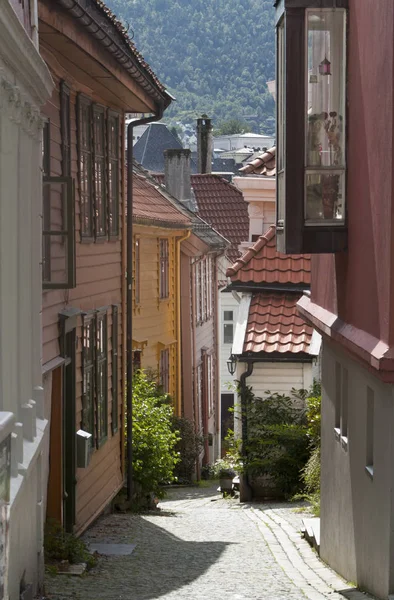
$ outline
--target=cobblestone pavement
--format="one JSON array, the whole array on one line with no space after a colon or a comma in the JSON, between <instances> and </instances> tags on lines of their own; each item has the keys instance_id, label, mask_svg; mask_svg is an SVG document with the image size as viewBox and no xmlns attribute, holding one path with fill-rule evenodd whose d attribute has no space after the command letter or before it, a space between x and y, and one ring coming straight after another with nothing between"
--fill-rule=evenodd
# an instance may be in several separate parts
<instances>
[{"instance_id":1,"label":"cobblestone pavement","mask_svg":"<svg viewBox=\"0 0 394 600\"><path fill-rule=\"evenodd\" d=\"M299 533L302 518L306 515L299 513L293 504L241 504L236 500L222 498L214 487L171 489L166 500L160 504L161 510L146 515L114 514L102 517L85 535L85 541L90 543L107 542L137 545L130 556L100 556L98 566L82 577L59 575L46 577L46 595L53 600L146 600L160 598L164 600L220 600L225 597L231 600L321 600L343 600L344 596L352 600L365 600L369 597L354 590L321 562Z\"/></svg>"}]
</instances>

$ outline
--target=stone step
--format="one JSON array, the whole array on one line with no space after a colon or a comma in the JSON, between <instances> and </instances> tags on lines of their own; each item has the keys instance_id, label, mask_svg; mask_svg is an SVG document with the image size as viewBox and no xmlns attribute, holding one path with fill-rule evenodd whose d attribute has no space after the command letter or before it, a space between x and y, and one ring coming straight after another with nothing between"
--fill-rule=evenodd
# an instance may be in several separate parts
<instances>
[{"instance_id":1,"label":"stone step","mask_svg":"<svg viewBox=\"0 0 394 600\"><path fill-rule=\"evenodd\" d=\"M320 548L320 518L316 517L314 518L309 518L303 519L303 527L301 531L306 539L310 544L310 545L316 549L319 554Z\"/></svg>"}]
</instances>

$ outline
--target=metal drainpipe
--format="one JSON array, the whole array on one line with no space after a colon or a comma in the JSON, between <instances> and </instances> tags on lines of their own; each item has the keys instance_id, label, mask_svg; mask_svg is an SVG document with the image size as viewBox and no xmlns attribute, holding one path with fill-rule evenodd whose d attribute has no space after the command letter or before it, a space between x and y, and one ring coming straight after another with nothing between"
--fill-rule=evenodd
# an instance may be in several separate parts
<instances>
[{"instance_id":1,"label":"metal drainpipe","mask_svg":"<svg viewBox=\"0 0 394 600\"><path fill-rule=\"evenodd\" d=\"M244 451L248 435L248 430L247 407L245 402L244 393L246 386L246 380L253 372L254 363L250 361L247 365L247 370L241 374L240 379L241 410L242 422L242 451ZM252 493L247 472L241 476L240 495L240 502L249 502L252 498Z\"/></svg>"},{"instance_id":2,"label":"metal drainpipe","mask_svg":"<svg viewBox=\"0 0 394 600\"><path fill-rule=\"evenodd\" d=\"M127 338L126 348L127 366L126 382L127 390L126 395L127 441L127 497L130 502L133 493L132 444L132 380L133 374L132 351L132 294L133 272L133 225L132 221L133 203L133 128L139 125L146 124L160 120L163 115L164 110L161 105L157 114L149 117L130 122L127 129L127 228L126 232L127 242L127 260L126 264L127 272Z\"/></svg>"}]
</instances>

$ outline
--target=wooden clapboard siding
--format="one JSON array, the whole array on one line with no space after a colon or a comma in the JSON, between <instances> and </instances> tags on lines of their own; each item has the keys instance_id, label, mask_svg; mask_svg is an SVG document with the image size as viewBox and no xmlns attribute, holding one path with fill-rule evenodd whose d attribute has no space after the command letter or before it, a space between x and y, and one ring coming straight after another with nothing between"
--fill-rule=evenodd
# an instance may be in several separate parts
<instances>
[{"instance_id":1,"label":"wooden clapboard siding","mask_svg":"<svg viewBox=\"0 0 394 600\"><path fill-rule=\"evenodd\" d=\"M133 333L134 347L138 350L138 342L144 342L143 347L141 365L143 369L151 369L157 372L159 365L160 351L168 347L170 354L170 393L175 401L176 397L177 370L179 346L176 315L176 279L178 264L178 258L176 252L176 237L183 236L184 232L173 229L163 229L139 225L134 225L134 236L139 239L140 249L140 304L136 305L134 300L133 323ZM169 299L159 299L159 238L167 238L169 242Z\"/></svg>"},{"instance_id":2,"label":"wooden clapboard siding","mask_svg":"<svg viewBox=\"0 0 394 600\"><path fill-rule=\"evenodd\" d=\"M301 389L309 386L311 382L310 380L312 369L312 363L272 362L255 363L252 375L247 380L247 384L253 388L253 391L256 396L264 396L266 391L275 392L282 394L288 394L292 388Z\"/></svg>"},{"instance_id":3,"label":"wooden clapboard siding","mask_svg":"<svg viewBox=\"0 0 394 600\"><path fill-rule=\"evenodd\" d=\"M46 363L59 355L59 313L66 308L72 307L87 311L107 307L108 359L108 438L101 448L94 451L89 466L85 469L78 469L76 475L76 520L75 529L77 533L82 532L112 498L122 484L123 479L122 470L121 428L123 387L122 368L123 331L122 290L124 275L122 263L122 221L124 196L123 191L123 182L120 180L120 194L119 219L120 239L115 241L105 241L98 243L88 243L80 241L80 212L77 153L77 135L76 104L77 94L80 89L87 91L74 80L70 81L71 125L71 173L75 183L76 247L76 288L68 290L43 290L43 362ZM43 109L43 113L50 121L50 140L51 176L61 176L60 97L59 93L60 77L56 67L56 61L48 61L56 86L51 99ZM115 400L118 404L119 427L116 433L112 434L112 304L118 305L118 369L116 375L118 382L118 396ZM76 428L80 429L82 410L82 345L83 341L82 318L80 318L77 330L76 365ZM122 117L120 123L120 133L124 130ZM50 58L47 50L44 57ZM100 102L96 95L95 100Z\"/></svg>"}]
</instances>

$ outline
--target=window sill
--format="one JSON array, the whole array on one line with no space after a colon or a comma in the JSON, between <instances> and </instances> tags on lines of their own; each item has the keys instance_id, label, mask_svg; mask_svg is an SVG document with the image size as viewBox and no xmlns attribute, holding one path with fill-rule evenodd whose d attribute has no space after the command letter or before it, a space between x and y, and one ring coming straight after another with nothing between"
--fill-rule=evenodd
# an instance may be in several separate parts
<instances>
[{"instance_id":1,"label":"window sill","mask_svg":"<svg viewBox=\"0 0 394 600\"><path fill-rule=\"evenodd\" d=\"M371 466L365 466L365 470L368 476L372 479L373 479L374 475L374 469L373 465L369 465Z\"/></svg>"},{"instance_id":2,"label":"window sill","mask_svg":"<svg viewBox=\"0 0 394 600\"><path fill-rule=\"evenodd\" d=\"M334 427L334 432L335 438L338 442L339 440L340 442L341 436L340 428L338 428Z\"/></svg>"},{"instance_id":3,"label":"window sill","mask_svg":"<svg viewBox=\"0 0 394 600\"><path fill-rule=\"evenodd\" d=\"M87 244L95 243L93 242L95 241L94 237L90 236L84 236L80 235L80 243Z\"/></svg>"},{"instance_id":4,"label":"window sill","mask_svg":"<svg viewBox=\"0 0 394 600\"><path fill-rule=\"evenodd\" d=\"M346 452L348 448L348 437L346 436L341 436L341 443L342 447Z\"/></svg>"}]
</instances>

